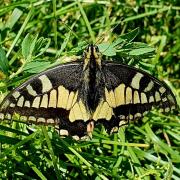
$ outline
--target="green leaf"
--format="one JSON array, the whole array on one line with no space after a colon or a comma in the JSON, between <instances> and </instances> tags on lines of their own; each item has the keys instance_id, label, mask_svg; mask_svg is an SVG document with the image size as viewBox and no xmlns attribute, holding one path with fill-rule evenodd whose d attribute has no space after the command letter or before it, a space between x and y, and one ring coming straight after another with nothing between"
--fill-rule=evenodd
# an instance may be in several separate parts
<instances>
[{"instance_id":1,"label":"green leaf","mask_svg":"<svg viewBox=\"0 0 180 180\"><path fill-rule=\"evenodd\" d=\"M24 66L23 70L29 73L38 73L48 68L51 63L48 61L42 61L38 60L40 61L33 61L29 62Z\"/></svg>"},{"instance_id":2,"label":"green leaf","mask_svg":"<svg viewBox=\"0 0 180 180\"><path fill-rule=\"evenodd\" d=\"M98 45L100 51L103 55L110 56L115 56L116 54L116 50L111 44L107 43L103 43Z\"/></svg>"},{"instance_id":3,"label":"green leaf","mask_svg":"<svg viewBox=\"0 0 180 180\"><path fill-rule=\"evenodd\" d=\"M0 126L1 131L7 131L8 133L12 132L10 133L17 133L15 134L20 135L27 136L28 134L22 131L5 126L1 125Z\"/></svg>"},{"instance_id":4,"label":"green leaf","mask_svg":"<svg viewBox=\"0 0 180 180\"><path fill-rule=\"evenodd\" d=\"M136 56L145 54L153 52L155 49L150 47L148 48L141 48L135 49L129 52L129 55Z\"/></svg>"},{"instance_id":5,"label":"green leaf","mask_svg":"<svg viewBox=\"0 0 180 180\"><path fill-rule=\"evenodd\" d=\"M127 40L129 42L133 41L138 34L139 32L139 28L137 28L128 33L121 35L120 38L123 39Z\"/></svg>"},{"instance_id":6,"label":"green leaf","mask_svg":"<svg viewBox=\"0 0 180 180\"><path fill-rule=\"evenodd\" d=\"M113 48L114 47L118 45L119 45L119 44L124 42L124 39L123 39L120 37L116 39L112 44Z\"/></svg>"},{"instance_id":7,"label":"green leaf","mask_svg":"<svg viewBox=\"0 0 180 180\"><path fill-rule=\"evenodd\" d=\"M37 40L37 34L34 39L30 34L27 34L22 43L22 53L25 59L28 60L31 56L32 58L32 53L34 49L36 40Z\"/></svg>"},{"instance_id":8,"label":"green leaf","mask_svg":"<svg viewBox=\"0 0 180 180\"><path fill-rule=\"evenodd\" d=\"M77 47L75 47L68 52L68 54L72 54L70 55L74 54L73 55L78 52L80 52L82 55L82 50L84 50L87 46L87 42L86 41L83 41L79 42Z\"/></svg>"},{"instance_id":9,"label":"green leaf","mask_svg":"<svg viewBox=\"0 0 180 180\"><path fill-rule=\"evenodd\" d=\"M3 48L0 46L0 69L4 74L8 75L9 66L8 61L7 57L6 59L6 54Z\"/></svg>"},{"instance_id":10,"label":"green leaf","mask_svg":"<svg viewBox=\"0 0 180 180\"><path fill-rule=\"evenodd\" d=\"M69 31L65 36L65 38L62 44L60 49L57 53L57 57L59 57L67 45L68 42L71 35L71 31Z\"/></svg>"},{"instance_id":11,"label":"green leaf","mask_svg":"<svg viewBox=\"0 0 180 180\"><path fill-rule=\"evenodd\" d=\"M139 42L133 42L129 43L126 43L123 48L129 49L133 50L131 49L145 48L151 48L148 44Z\"/></svg>"},{"instance_id":12,"label":"green leaf","mask_svg":"<svg viewBox=\"0 0 180 180\"><path fill-rule=\"evenodd\" d=\"M47 38L40 37L36 42L33 54L35 57L36 58L43 54L48 48L50 44L50 40L51 39Z\"/></svg>"},{"instance_id":13,"label":"green leaf","mask_svg":"<svg viewBox=\"0 0 180 180\"><path fill-rule=\"evenodd\" d=\"M34 38L32 35L28 34L27 35L23 41L22 44L22 53L25 59L28 61L28 60L36 58L41 55L46 51L50 44L50 39L41 37L38 40L38 36L37 34Z\"/></svg>"},{"instance_id":14,"label":"green leaf","mask_svg":"<svg viewBox=\"0 0 180 180\"><path fill-rule=\"evenodd\" d=\"M15 144L19 142L20 142L20 140L16 138L8 137L9 136L0 135L0 142L3 143L11 144Z\"/></svg>"},{"instance_id":15,"label":"green leaf","mask_svg":"<svg viewBox=\"0 0 180 180\"><path fill-rule=\"evenodd\" d=\"M23 11L19 10L21 9L15 8L13 11L6 24L6 27L12 29L15 24L19 19L23 13Z\"/></svg>"}]
</instances>

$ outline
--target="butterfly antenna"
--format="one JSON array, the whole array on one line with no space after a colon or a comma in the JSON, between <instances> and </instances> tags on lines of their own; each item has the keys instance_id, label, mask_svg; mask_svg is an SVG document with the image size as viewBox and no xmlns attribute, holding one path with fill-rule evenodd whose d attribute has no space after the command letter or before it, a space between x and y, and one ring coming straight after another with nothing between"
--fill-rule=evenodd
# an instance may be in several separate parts
<instances>
[{"instance_id":1,"label":"butterfly antenna","mask_svg":"<svg viewBox=\"0 0 180 180\"><path fill-rule=\"evenodd\" d=\"M75 25L77 21L77 18L76 20L71 26L70 28L65 22L61 21L67 28L69 30L70 30L73 35L78 39L79 39L78 35L77 34L73 29L73 28ZM87 43L85 44L89 44L85 39L83 40ZM82 50L82 49L81 48L81 50Z\"/></svg>"},{"instance_id":2,"label":"butterfly antenna","mask_svg":"<svg viewBox=\"0 0 180 180\"><path fill-rule=\"evenodd\" d=\"M101 40L105 38L104 37L107 32L107 30L105 33L100 36L100 39L99 37L95 43L96 46L97 44L98 43L103 41ZM122 21L120 21L120 22L115 25L115 26L111 28L110 32L112 33L116 28L117 27L119 26ZM110 46L110 45L102 52L102 53L106 51Z\"/></svg>"},{"instance_id":3,"label":"butterfly antenna","mask_svg":"<svg viewBox=\"0 0 180 180\"><path fill-rule=\"evenodd\" d=\"M110 30L111 34L122 22L122 20L120 20L119 23L115 24L114 27L113 26ZM95 46L99 41L103 41L101 40L103 39L105 35L108 31L107 30L104 34L100 35L100 36L95 43Z\"/></svg>"},{"instance_id":4,"label":"butterfly antenna","mask_svg":"<svg viewBox=\"0 0 180 180\"><path fill-rule=\"evenodd\" d=\"M120 20L120 22L115 25L114 26L113 28L112 26L111 32L115 32L114 31L122 22L122 20Z\"/></svg>"},{"instance_id":5,"label":"butterfly antenna","mask_svg":"<svg viewBox=\"0 0 180 180\"><path fill-rule=\"evenodd\" d=\"M103 34L98 38L97 39L97 40L94 45L97 45L100 41L101 43L104 37L104 34Z\"/></svg>"},{"instance_id":6,"label":"butterfly antenna","mask_svg":"<svg viewBox=\"0 0 180 180\"><path fill-rule=\"evenodd\" d=\"M73 35L78 39L78 36L73 29L74 25L76 24L77 20L70 26L72 27L70 27L63 21L61 21L66 27L69 31L70 30Z\"/></svg>"}]
</instances>

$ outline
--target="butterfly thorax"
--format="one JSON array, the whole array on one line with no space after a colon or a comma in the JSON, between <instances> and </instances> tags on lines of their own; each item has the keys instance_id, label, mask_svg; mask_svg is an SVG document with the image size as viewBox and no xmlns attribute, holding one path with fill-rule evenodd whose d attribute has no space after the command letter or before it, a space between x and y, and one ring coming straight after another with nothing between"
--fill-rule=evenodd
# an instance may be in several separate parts
<instances>
[{"instance_id":1,"label":"butterfly thorax","mask_svg":"<svg viewBox=\"0 0 180 180\"><path fill-rule=\"evenodd\" d=\"M101 54L98 49L98 47L90 44L84 52L83 58L84 62L83 66L82 85L82 91L84 92L81 92L82 98L87 107L89 107L90 112L91 111L94 111L98 104L100 99L102 96L103 95L102 92L104 85L103 76L102 78L102 73L101 68L102 70L101 63Z\"/></svg>"}]
</instances>

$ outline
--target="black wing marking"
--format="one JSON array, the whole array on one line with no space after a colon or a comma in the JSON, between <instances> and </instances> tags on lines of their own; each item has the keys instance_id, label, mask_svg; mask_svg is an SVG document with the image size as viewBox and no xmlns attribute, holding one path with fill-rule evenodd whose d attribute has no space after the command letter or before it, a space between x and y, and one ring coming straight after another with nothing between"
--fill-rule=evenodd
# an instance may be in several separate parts
<instances>
[{"instance_id":1,"label":"black wing marking","mask_svg":"<svg viewBox=\"0 0 180 180\"><path fill-rule=\"evenodd\" d=\"M107 102L109 106L107 109L112 108L112 116L110 120L108 116L108 118L100 119L97 121L103 123L106 128L110 131L115 127L119 127L122 124L126 123L130 120L138 119L144 117L142 116L153 108L151 107L156 107L161 109L165 112L169 112L172 109L176 108L177 105L176 100L172 92L166 84L153 77L149 74L141 70L125 65L113 63L108 63L103 66L103 71L105 78L105 95L104 102Z\"/></svg>"},{"instance_id":2,"label":"black wing marking","mask_svg":"<svg viewBox=\"0 0 180 180\"><path fill-rule=\"evenodd\" d=\"M82 108L86 112L86 108L82 102L78 103L78 90L81 85L81 76L83 65L79 62L75 63L71 63L60 65L48 70L41 73L33 77L12 91L3 101L0 106L0 118L2 119L17 120L21 122L29 123L42 124L50 124L59 126L59 130L61 134L68 135L77 135L82 136L86 133L87 126L82 117L88 118L86 114L85 115L79 112ZM75 110L78 112L74 115Z\"/></svg>"}]
</instances>

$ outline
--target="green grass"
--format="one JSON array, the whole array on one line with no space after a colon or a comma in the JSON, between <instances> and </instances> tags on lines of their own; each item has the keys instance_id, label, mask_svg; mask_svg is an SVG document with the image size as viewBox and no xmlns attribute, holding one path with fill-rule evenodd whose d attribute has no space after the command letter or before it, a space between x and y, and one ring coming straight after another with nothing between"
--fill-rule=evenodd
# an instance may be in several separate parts
<instances>
[{"instance_id":1,"label":"green grass","mask_svg":"<svg viewBox=\"0 0 180 180\"><path fill-rule=\"evenodd\" d=\"M26 80L32 75L57 64L66 62L75 59L74 55L78 56L82 54L84 47L89 43L94 43L98 44L106 57L121 62L140 68L165 81L173 91L176 96L178 104L180 104L180 72L179 64L180 54L180 21L178 1L145 1L123 1L119 3L107 1L98 1L95 3L84 3L81 1L72 1L66 2L54 1L39 1L35 0L27 1L21 0L7 1L3 0L0 6L0 99L1 101L10 90ZM128 126L120 128L119 132L109 136L101 126L97 127L93 133L93 138L88 141L76 141L68 137L63 139L56 133L52 127L33 126L28 126L24 124L15 122L12 123L2 122L0 126L0 141L1 145L0 154L0 179L111 179L174 179L178 180L180 176L180 119L177 111L173 114L164 115L157 111L152 111L141 121L132 123ZM122 49L115 48L114 44L122 45ZM124 49L124 43L127 45L128 49ZM155 51L153 56L154 47Z\"/></svg>"}]
</instances>

